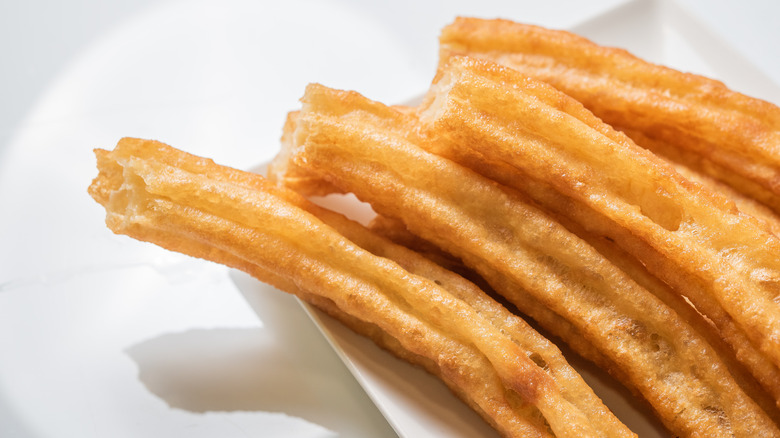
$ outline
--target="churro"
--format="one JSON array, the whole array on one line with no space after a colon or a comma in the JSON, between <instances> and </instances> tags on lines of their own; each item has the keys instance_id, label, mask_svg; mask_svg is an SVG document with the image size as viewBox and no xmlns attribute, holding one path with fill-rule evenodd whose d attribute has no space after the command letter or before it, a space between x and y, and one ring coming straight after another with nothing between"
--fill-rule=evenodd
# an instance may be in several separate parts
<instances>
[{"instance_id":1,"label":"churro","mask_svg":"<svg viewBox=\"0 0 780 438\"><path fill-rule=\"evenodd\" d=\"M665 162L599 120L576 101L547 85L526 77L516 71L485 61L454 57L439 76L423 112L432 134L437 136L442 150L447 147L458 161L491 173L490 177L513 187L541 185L548 189L535 191L534 200L580 224L590 232L609 237L647 266L648 270L686 298L718 327L721 335L760 382L778 401L778 364L780 360L780 307L777 301L777 289L780 284L780 262L775 255L780 251L780 240L755 218L740 213L732 202L688 181Z\"/></svg>"},{"instance_id":2,"label":"churro","mask_svg":"<svg viewBox=\"0 0 780 438\"><path fill-rule=\"evenodd\" d=\"M332 90L313 84L307 88L288 156L296 165L371 204L379 214L401 220L410 231L459 258L511 302L577 351L579 340L617 377L643 395L671 431L682 436L710 435L773 436L780 433L770 419L738 385L710 345L677 314L604 258L601 254L529 203L527 198L450 161L426 151L436 140L428 144L413 116L370 101L354 93Z\"/></svg>"},{"instance_id":3,"label":"churro","mask_svg":"<svg viewBox=\"0 0 780 438\"><path fill-rule=\"evenodd\" d=\"M513 68L525 75L548 83L576 99L601 119L617 128L640 133L648 138L670 144L667 157L679 160L689 168L724 182L780 213L780 109L774 104L733 91L719 81L653 64L633 56L626 50L601 46L573 33L498 19L459 18L442 30L440 38L440 64L445 65L450 57L463 55L488 59Z\"/></svg>"},{"instance_id":4,"label":"churro","mask_svg":"<svg viewBox=\"0 0 780 438\"><path fill-rule=\"evenodd\" d=\"M111 230L176 251L236 267L319 306L402 357L435 373L504 436L632 436L631 432L616 419L565 360L557 348L470 283L409 250L393 244L340 215L315 206L296 193L272 185L261 176L216 165L211 160L195 157L154 141L122 139L113 151L96 150L100 172L90 187L90 194L107 209L106 223Z\"/></svg>"}]
</instances>

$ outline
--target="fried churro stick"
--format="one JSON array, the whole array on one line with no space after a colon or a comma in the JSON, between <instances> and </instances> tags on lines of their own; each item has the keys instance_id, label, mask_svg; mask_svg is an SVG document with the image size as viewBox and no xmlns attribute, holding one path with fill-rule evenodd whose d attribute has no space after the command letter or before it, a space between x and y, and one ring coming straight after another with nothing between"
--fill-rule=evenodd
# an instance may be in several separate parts
<instances>
[{"instance_id":1,"label":"fried churro stick","mask_svg":"<svg viewBox=\"0 0 780 438\"><path fill-rule=\"evenodd\" d=\"M525 77L515 71L489 62L454 57L450 65L442 71L429 97L424 116L433 135L449 145L466 165L479 161L481 170L493 169L491 177L508 185L533 187L533 180L550 187L536 193L536 201L582 225L588 231L609 237L647 266L650 271L688 299L720 329L722 336L766 389L779 401L780 325L780 306L777 301L780 288L780 240L756 219L740 213L733 203L686 180L669 165L599 120L574 100L547 85Z\"/></svg>"},{"instance_id":2,"label":"fried churro stick","mask_svg":"<svg viewBox=\"0 0 780 438\"><path fill-rule=\"evenodd\" d=\"M780 411L775 402L775 398L753 377L751 373L736 356L730 346L720 336L721 332L707 319L691 306L687 300L647 271L646 267L621 248L609 237L588 232L581 224L573 221L564 214L571 201L561 196L547 185L523 177L523 184L514 187L531 198L543 201L546 207L535 204L567 229L587 242L641 286L656 296L679 315L685 322L691 326L712 346L740 386L776 422L780 421ZM458 161L466 162L479 173L500 179L507 175L507 171L497 164L484 164L478 157L449 148L441 143L428 144L438 153ZM585 357L617 376L618 371L591 349L584 350L580 348L578 352ZM758 209L765 214L772 214L750 200L739 197L745 209ZM772 382L779 377L775 372L773 366L769 364L768 380ZM713 180L704 184L716 184ZM762 358L763 363L767 363L766 359ZM624 381L629 379L618 379Z\"/></svg>"},{"instance_id":3,"label":"fried churro stick","mask_svg":"<svg viewBox=\"0 0 780 438\"><path fill-rule=\"evenodd\" d=\"M739 210L764 222L770 231L780 237L780 215L765 204L738 191L731 185L711 177L706 173L690 167L684 163L692 161L681 156L691 155L669 143L651 138L639 131L626 128L615 127L627 135L638 145L649 150L670 162L678 172L691 181L698 183L710 190L726 197L734 202Z\"/></svg>"},{"instance_id":4,"label":"fried churro stick","mask_svg":"<svg viewBox=\"0 0 780 438\"><path fill-rule=\"evenodd\" d=\"M293 190L306 196L318 196L338 192L338 189L318 178L312 176L301 170L295 165L287 154L288 148L282 148L277 156L268 164L267 174L269 179L278 180L284 180L285 186ZM281 140L282 144L288 144L292 142L292 136L296 120L299 116L298 111L291 111L287 116L283 129L283 134Z\"/></svg>"},{"instance_id":5,"label":"fried churro stick","mask_svg":"<svg viewBox=\"0 0 780 438\"><path fill-rule=\"evenodd\" d=\"M341 92L314 85L308 87L295 131L292 157L297 165L371 204L379 214L402 220L409 230L460 258L516 306L534 317L539 305L569 324L569 329L591 343L629 385L637 390L646 398L669 429L680 436L777 436L780 432L762 410L742 391L712 348L690 326L652 294L643 289L583 241L527 203L517 192L492 182L452 162L432 154L409 141L418 126L400 112L369 102L355 93ZM570 342L567 331L554 326L545 328Z\"/></svg>"},{"instance_id":6,"label":"fried churro stick","mask_svg":"<svg viewBox=\"0 0 780 438\"><path fill-rule=\"evenodd\" d=\"M408 230L402 221L378 215L369 225L371 230L393 241L422 253L438 264L444 266L477 284L485 290L511 307L512 304L495 292L491 286L478 274L464 265L458 260L435 245L422 239ZM591 344L589 340L581 336L577 328L530 296L525 296L523 300L526 313L531 315L545 327L554 327L554 334L575 346L574 350L581 356L594 363L615 377L622 376L621 372ZM628 383L630 379L621 379L634 394L641 397L640 393ZM493 272L494 284L501 276L500 272ZM513 287L510 280L504 278L507 287Z\"/></svg>"},{"instance_id":7,"label":"fried churro stick","mask_svg":"<svg viewBox=\"0 0 780 438\"><path fill-rule=\"evenodd\" d=\"M115 232L240 269L319 306L379 342L384 347L440 376L451 388L505 436L550 436L549 429L557 436L632 436L631 432L615 418L563 358L557 348L522 321L485 296L478 288L413 252L384 240L345 218L311 204L297 194L274 186L258 175L229 169L150 140L123 139L112 152L96 150L100 172L90 187L90 194L107 209L106 224Z\"/></svg>"},{"instance_id":8,"label":"fried churro stick","mask_svg":"<svg viewBox=\"0 0 780 438\"><path fill-rule=\"evenodd\" d=\"M588 233L578 224L571 221L567 218L550 211L544 211L569 230L587 242L641 286L649 291L672 309L707 341L724 363L740 387L776 422L780 420L780 410L775 404L774 398L762 388L749 372L737 359L730 348L712 327L711 323L698 312L683 298L651 274L632 256L621 249L609 238ZM390 236L391 240L403 242L404 246L423 249L425 254L439 255L434 261L453 270L479 284L483 290L493 290L484 280L447 254L440 255L442 251L428 242L423 241L417 236L410 233L402 222L384 217L379 215L371 224L371 229L385 236ZM584 339L576 340L570 333L569 341L580 346L576 351L581 355L617 377L621 375L620 370L615 368ZM561 326L564 322L559 320L545 325ZM635 396L641 397L641 393L629 386ZM617 380L628 381L626 377Z\"/></svg>"},{"instance_id":9,"label":"fried churro stick","mask_svg":"<svg viewBox=\"0 0 780 438\"><path fill-rule=\"evenodd\" d=\"M588 109L609 124L639 132L648 137L671 145L669 158L680 159L687 166L724 182L780 212L780 108L773 104L732 91L720 82L697 75L684 73L644 61L621 49L602 47L574 34L503 20L487 20L472 18L459 18L443 29L440 38L441 63L446 64L452 55L465 55L489 59L516 69L525 75L547 82L583 103Z\"/></svg>"}]
</instances>

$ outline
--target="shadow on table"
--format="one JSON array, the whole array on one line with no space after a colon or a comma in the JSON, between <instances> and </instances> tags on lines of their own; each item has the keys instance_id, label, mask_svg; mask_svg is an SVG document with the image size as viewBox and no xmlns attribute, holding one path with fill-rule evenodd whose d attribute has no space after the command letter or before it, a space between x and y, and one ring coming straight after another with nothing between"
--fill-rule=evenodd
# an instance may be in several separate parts
<instances>
[{"instance_id":1,"label":"shadow on table","mask_svg":"<svg viewBox=\"0 0 780 438\"><path fill-rule=\"evenodd\" d=\"M211 328L164 334L129 347L126 352L138 367L140 380L150 392L161 398L171 407L197 413L237 411L258 411L282 413L312 422L344 436L358 436L353 432L371 430L373 436L396 436L379 412L367 409L372 403L293 297L269 288L260 295L247 298L262 321L262 326L251 328Z\"/></svg>"}]
</instances>

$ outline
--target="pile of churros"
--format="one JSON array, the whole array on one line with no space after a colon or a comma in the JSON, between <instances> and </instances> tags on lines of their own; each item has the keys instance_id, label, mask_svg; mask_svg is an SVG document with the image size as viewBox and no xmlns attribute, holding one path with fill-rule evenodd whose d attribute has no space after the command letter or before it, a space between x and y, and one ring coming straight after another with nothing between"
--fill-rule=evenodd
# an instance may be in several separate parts
<instances>
[{"instance_id":1,"label":"pile of churros","mask_svg":"<svg viewBox=\"0 0 780 438\"><path fill-rule=\"evenodd\" d=\"M441 32L439 68L420 106L389 106L355 93L312 84L305 89L300 110L288 114L279 153L264 176L225 167L154 141L125 138L112 151L96 150L99 173L88 191L107 210L107 226L115 232L242 270L317 307L389 351L438 377L504 437L602 437L635 436L592 391L555 345L559 341L613 376L651 409L674 436L686 437L780 437L780 150L780 107L732 91L717 81L651 64L619 49L602 47L571 33L500 20L459 18ZM350 192L378 213L367 227L309 201L309 196ZM531 321L545 330L549 340L529 325Z\"/></svg>"}]
</instances>

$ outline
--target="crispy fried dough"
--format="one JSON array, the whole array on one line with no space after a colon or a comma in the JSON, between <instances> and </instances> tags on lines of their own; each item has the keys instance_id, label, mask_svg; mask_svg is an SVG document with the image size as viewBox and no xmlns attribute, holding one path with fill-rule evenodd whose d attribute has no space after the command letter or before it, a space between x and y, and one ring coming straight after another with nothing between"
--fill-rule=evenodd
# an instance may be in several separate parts
<instances>
[{"instance_id":1,"label":"crispy fried dough","mask_svg":"<svg viewBox=\"0 0 780 438\"><path fill-rule=\"evenodd\" d=\"M684 165L724 182L780 212L780 108L770 103L732 91L721 82L649 63L619 49L600 46L572 33L502 20L486 20L474 18L459 18L443 29L440 38L440 63L445 65L452 56L465 55L493 60L516 69L525 75L547 82L583 103L589 110L608 123L640 132L645 136L672 145L670 157L683 160Z\"/></svg>"},{"instance_id":2,"label":"crispy fried dough","mask_svg":"<svg viewBox=\"0 0 780 438\"><path fill-rule=\"evenodd\" d=\"M292 144L292 138L295 122L299 114L296 110L288 113L283 129L283 133L280 141L283 146L275 158L269 164L266 173L270 179L279 181L283 179L285 186L293 190L306 196L318 196L338 192L336 188L320 179L311 176L297 167L287 155L287 152L290 148L283 145Z\"/></svg>"},{"instance_id":3,"label":"crispy fried dough","mask_svg":"<svg viewBox=\"0 0 780 438\"><path fill-rule=\"evenodd\" d=\"M635 388L647 399L670 430L681 436L777 436L780 431L757 405L741 389L711 346L671 309L620 271L590 246L524 200L520 194L424 150L412 141L418 128L412 117L348 92L341 92L314 85L308 87L298 120L290 157L301 167L369 203L379 214L402 220L409 230L463 260L465 264L483 276L491 285L521 309L536 318L536 311L543 309L569 325L565 327L544 327L570 342L569 333L587 340L628 385Z\"/></svg>"},{"instance_id":4,"label":"crispy fried dough","mask_svg":"<svg viewBox=\"0 0 780 438\"><path fill-rule=\"evenodd\" d=\"M429 242L422 239L408 231L403 223L395 219L382 216L377 216L369 222L368 227L371 231L397 244L410 249L424 256L428 259L449 270L457 273L483 287L484 283L476 274L466 268L461 261ZM476 277L477 281L473 281Z\"/></svg>"},{"instance_id":5,"label":"crispy fried dough","mask_svg":"<svg viewBox=\"0 0 780 438\"><path fill-rule=\"evenodd\" d=\"M685 179L669 165L599 120L574 100L549 86L487 61L454 57L439 76L424 110L430 133L454 149L466 165L478 162L483 171L490 169L491 177L510 186L532 186L537 181L550 187L534 198L537 202L570 218L594 234L608 236L648 267L651 272L689 300L720 329L721 335L766 389L778 400L778 364L780 360L780 306L777 301L780 288L780 240L755 218L740 213L733 203Z\"/></svg>"},{"instance_id":6,"label":"crispy fried dough","mask_svg":"<svg viewBox=\"0 0 780 438\"><path fill-rule=\"evenodd\" d=\"M532 203L576 235L586 241L637 283L652 293L672 309L688 324L707 340L727 366L735 379L747 394L759 404L762 408L776 423L780 422L780 411L775 402L775 397L771 394L753 377L751 372L739 361L730 346L720 336L720 331L685 299L647 271L646 267L621 248L609 237L588 232L582 225L570 219L563 213L571 201L560 195L547 185L528 178L522 178L523 185L515 185L516 189L529 197L528 202ZM432 151L457 161L466 162L479 173L499 179L508 174L500 165L495 164L485 165L479 157L462 150L447 147L445 142L425 143ZM572 337L568 342L580 345L577 352L617 377L620 372L615 368L591 347L585 348L587 341L576 341ZM393 221L380 216L380 232L392 235L409 233L400 221ZM747 210L754 209L766 215L762 216L771 222L773 213L750 200L737 194L743 208ZM771 383L780 377L771 364L762 357L761 362L767 365L764 375ZM563 326L562 321L555 321L549 316L550 321L545 326ZM703 180L703 185L718 184L715 180ZM415 236L402 236L401 241L412 241ZM545 205L537 204L533 199L541 200ZM635 389L628 387L640 396ZM733 320L730 327L733 331ZM626 378L618 379L627 382ZM396 229L403 226L403 230Z\"/></svg>"},{"instance_id":7,"label":"crispy fried dough","mask_svg":"<svg viewBox=\"0 0 780 438\"><path fill-rule=\"evenodd\" d=\"M765 204L734 189L734 185L729 185L708 175L709 172L690 167L690 160L681 156L687 155L684 150L678 148L671 144L650 138L639 131L616 126L615 128L627 135L638 145L649 150L659 156L668 160L680 174L686 178L703 186L707 189L724 196L733 201L739 210L764 222L769 231L780 237L780 216Z\"/></svg>"},{"instance_id":8,"label":"crispy fried dough","mask_svg":"<svg viewBox=\"0 0 780 438\"><path fill-rule=\"evenodd\" d=\"M209 160L191 156L157 142L123 138L113 151L96 150L100 173L90 187L90 194L107 209L106 224L115 232L243 270L320 307L402 357L433 372L505 436L550 436L549 427L556 436L632 436L631 432L615 418L563 358L557 348L470 283L409 250L393 244L341 216L311 204L294 192L274 186L258 175L218 166Z\"/></svg>"},{"instance_id":9,"label":"crispy fried dough","mask_svg":"<svg viewBox=\"0 0 780 438\"><path fill-rule=\"evenodd\" d=\"M508 307L515 307L512 303L496 292L489 283L477 273L465 266L462 262L435 245L410 232L402 221L384 216L377 216L369 225L371 230L399 244L420 252L438 264L470 280ZM553 327L555 335L567 341L576 353L597 365L614 376L622 376L620 369L615 368L610 361L606 358L585 338L581 336L577 328L531 296L527 294L523 299L525 312L546 327ZM506 288L513 287L511 279L504 278L501 273L496 271L491 274L494 284L498 281L503 281ZM621 379L635 395L641 397L640 393L628 383L630 379L625 378Z\"/></svg>"}]
</instances>

